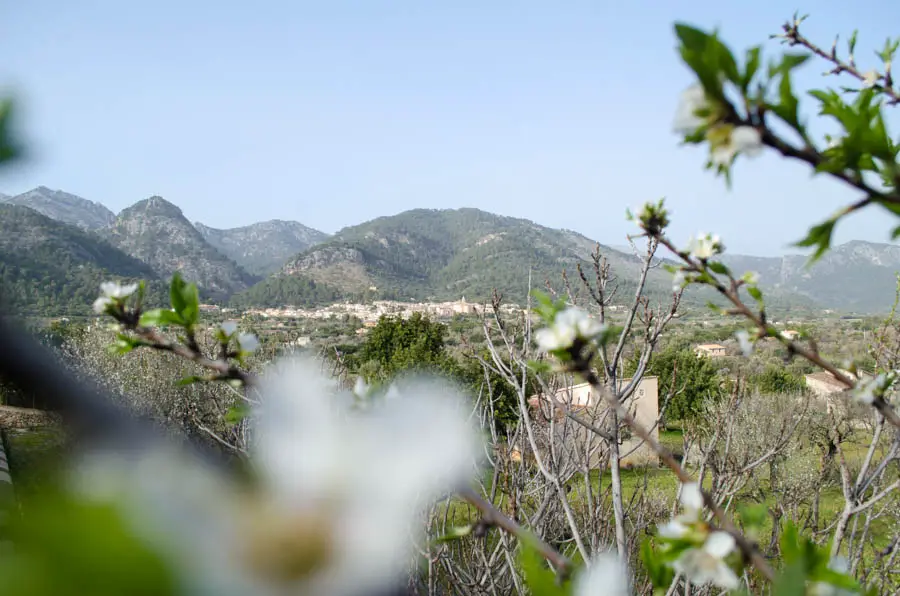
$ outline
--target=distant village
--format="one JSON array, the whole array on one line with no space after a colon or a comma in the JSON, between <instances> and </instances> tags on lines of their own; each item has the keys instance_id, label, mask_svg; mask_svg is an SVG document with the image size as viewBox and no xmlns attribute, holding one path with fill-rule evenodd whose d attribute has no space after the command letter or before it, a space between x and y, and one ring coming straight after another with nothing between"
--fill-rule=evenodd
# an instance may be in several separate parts
<instances>
[{"instance_id":1,"label":"distant village","mask_svg":"<svg viewBox=\"0 0 900 596\"><path fill-rule=\"evenodd\" d=\"M268 308L253 308L242 311L244 316L258 316L263 318L316 319L327 319L348 315L360 319L364 323L375 324L381 316L396 316L408 318L417 312L437 319L448 318L458 315L483 315L485 304L469 302L463 296L459 301L437 302L405 302L381 300L365 304L355 303L337 303L312 309L307 309L292 307ZM510 303L501 305L500 309L503 314L523 313L525 309L519 305ZM201 311L228 313L231 309L221 308L215 305L201 305Z\"/></svg>"}]
</instances>

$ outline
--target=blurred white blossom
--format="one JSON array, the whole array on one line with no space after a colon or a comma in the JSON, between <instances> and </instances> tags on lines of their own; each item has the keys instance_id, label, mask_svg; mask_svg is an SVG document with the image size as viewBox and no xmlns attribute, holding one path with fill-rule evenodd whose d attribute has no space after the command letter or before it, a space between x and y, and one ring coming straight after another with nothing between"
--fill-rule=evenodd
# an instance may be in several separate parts
<instances>
[{"instance_id":1,"label":"blurred white blossom","mask_svg":"<svg viewBox=\"0 0 900 596\"><path fill-rule=\"evenodd\" d=\"M238 335L237 340L240 347L241 351L251 353L258 349L259 345L259 341L255 335L251 333L242 333Z\"/></svg>"},{"instance_id":2,"label":"blurred white blossom","mask_svg":"<svg viewBox=\"0 0 900 596\"><path fill-rule=\"evenodd\" d=\"M677 269L673 275L673 279L672 284L673 293L676 293L682 290L686 284L688 280L685 271L681 269Z\"/></svg>"},{"instance_id":3,"label":"blurred white blossom","mask_svg":"<svg viewBox=\"0 0 900 596\"><path fill-rule=\"evenodd\" d=\"M628 596L632 593L629 578L628 570L619 557L610 552L601 554L594 559L576 580L574 586L574 596Z\"/></svg>"},{"instance_id":4,"label":"blurred white blossom","mask_svg":"<svg viewBox=\"0 0 900 596\"><path fill-rule=\"evenodd\" d=\"M238 329L238 325L236 321L231 320L227 320L220 324L220 328L225 335L229 337L233 335Z\"/></svg>"},{"instance_id":5,"label":"blurred white blossom","mask_svg":"<svg viewBox=\"0 0 900 596\"><path fill-rule=\"evenodd\" d=\"M702 546L698 548L692 548L684 552L674 563L675 570L683 575L694 584L702 585L710 583L723 589L730 590L736 589L739 585L739 579L732 569L723 560L735 549L735 539L729 534L722 531L717 531L709 534Z\"/></svg>"},{"instance_id":6,"label":"blurred white blossom","mask_svg":"<svg viewBox=\"0 0 900 596\"><path fill-rule=\"evenodd\" d=\"M695 133L697 129L707 124L709 119L702 114L709 111L711 106L701 85L696 84L689 87L681 93L677 109L673 126L675 132L687 135Z\"/></svg>"},{"instance_id":7,"label":"blurred white blossom","mask_svg":"<svg viewBox=\"0 0 900 596\"><path fill-rule=\"evenodd\" d=\"M378 593L397 585L415 554L414 539L421 529L421 506L469 480L481 449L477 431L470 425L463 399L448 386L425 380L414 381L398 389L400 396L361 413L350 409L345 402L336 398L336 383L322 374L320 364L308 359L287 359L274 364L260 384L261 404L255 414L251 459L258 471L258 485L250 492L191 456L165 449L138 454L100 453L84 460L75 479L76 486L95 499L119 502L137 532L169 559L187 593L207 595L263 595L314 594L349 596Z\"/></svg>"},{"instance_id":8,"label":"blurred white blossom","mask_svg":"<svg viewBox=\"0 0 900 596\"><path fill-rule=\"evenodd\" d=\"M747 284L753 286L758 285L760 277L758 272L754 271L748 271L742 276L742 280Z\"/></svg>"},{"instance_id":9,"label":"blurred white blossom","mask_svg":"<svg viewBox=\"0 0 900 596\"><path fill-rule=\"evenodd\" d=\"M679 539L684 537L691 531L691 527L699 521L704 502L700 486L695 482L682 485L679 501L684 511L665 524L658 528L659 535L665 538Z\"/></svg>"},{"instance_id":10,"label":"blurred white blossom","mask_svg":"<svg viewBox=\"0 0 900 596\"><path fill-rule=\"evenodd\" d=\"M760 154L763 146L760 133L756 128L748 126L742 126L731 128L726 124L719 133L711 136L711 159L714 164L725 166L730 165L734 157L739 154L743 154L749 157L754 157Z\"/></svg>"},{"instance_id":11,"label":"blurred white blossom","mask_svg":"<svg viewBox=\"0 0 900 596\"><path fill-rule=\"evenodd\" d=\"M707 260L722 252L724 248L718 235L707 234L703 233L698 233L697 235L690 238L687 251L694 258L702 260Z\"/></svg>"},{"instance_id":12,"label":"blurred white blossom","mask_svg":"<svg viewBox=\"0 0 900 596\"><path fill-rule=\"evenodd\" d=\"M864 88L871 88L875 86L880 77L876 70L870 70L863 75L863 79L862 83Z\"/></svg>"},{"instance_id":13,"label":"blurred white blossom","mask_svg":"<svg viewBox=\"0 0 900 596\"><path fill-rule=\"evenodd\" d=\"M754 345L750 338L750 334L745 330L740 330L734 333L738 342L740 350L744 356L749 356L753 353Z\"/></svg>"},{"instance_id":14,"label":"blurred white blossom","mask_svg":"<svg viewBox=\"0 0 900 596\"><path fill-rule=\"evenodd\" d=\"M138 283L122 285L111 281L101 283L100 287L101 295L93 302L93 309L96 314L104 314L109 306L130 296L138 289Z\"/></svg>"},{"instance_id":15,"label":"blurred white blossom","mask_svg":"<svg viewBox=\"0 0 900 596\"><path fill-rule=\"evenodd\" d=\"M878 397L883 397L885 393L891 386L894 380L893 375L888 375L881 373L868 380L862 380L858 382L853 392L856 399L863 403L871 405Z\"/></svg>"},{"instance_id":16,"label":"blurred white blossom","mask_svg":"<svg viewBox=\"0 0 900 596\"><path fill-rule=\"evenodd\" d=\"M362 376L358 376L354 385L353 392L356 397L363 398L367 396L369 392L370 388L368 384L365 381Z\"/></svg>"},{"instance_id":17,"label":"blurred white blossom","mask_svg":"<svg viewBox=\"0 0 900 596\"><path fill-rule=\"evenodd\" d=\"M535 339L540 349L548 352L571 347L577 338L591 339L605 332L607 327L593 319L585 310L575 307L569 307L556 314L552 324L537 331L535 335Z\"/></svg>"}]
</instances>

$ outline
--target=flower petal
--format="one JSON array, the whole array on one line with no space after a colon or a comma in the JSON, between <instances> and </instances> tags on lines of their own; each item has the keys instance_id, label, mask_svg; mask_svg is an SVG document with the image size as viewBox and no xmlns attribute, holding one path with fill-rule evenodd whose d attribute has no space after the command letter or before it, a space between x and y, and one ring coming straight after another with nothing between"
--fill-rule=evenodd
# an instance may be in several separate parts
<instances>
[{"instance_id":1,"label":"flower petal","mask_svg":"<svg viewBox=\"0 0 900 596\"><path fill-rule=\"evenodd\" d=\"M618 556L612 553L605 553L596 557L590 564L587 570L580 575L575 583L574 596L629 596L631 592L628 571Z\"/></svg>"},{"instance_id":2,"label":"flower petal","mask_svg":"<svg viewBox=\"0 0 900 596\"><path fill-rule=\"evenodd\" d=\"M698 483L694 482L683 484L680 497L680 501L683 507L689 510L698 511L702 509L704 505L704 501L702 493Z\"/></svg>"},{"instance_id":3,"label":"flower petal","mask_svg":"<svg viewBox=\"0 0 900 596\"><path fill-rule=\"evenodd\" d=\"M720 559L725 557L733 551L735 547L735 538L730 534L723 531L717 531L710 534L704 544L703 548L706 552L715 557Z\"/></svg>"}]
</instances>

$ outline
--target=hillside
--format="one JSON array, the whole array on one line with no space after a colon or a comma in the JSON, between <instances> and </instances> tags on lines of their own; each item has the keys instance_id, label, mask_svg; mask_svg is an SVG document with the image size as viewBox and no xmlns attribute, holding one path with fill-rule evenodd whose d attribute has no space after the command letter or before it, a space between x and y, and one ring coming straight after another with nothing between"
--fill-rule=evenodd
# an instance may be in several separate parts
<instances>
[{"instance_id":1,"label":"hillside","mask_svg":"<svg viewBox=\"0 0 900 596\"><path fill-rule=\"evenodd\" d=\"M119 214L112 226L103 232L109 241L123 251L149 265L158 276L168 279L174 271L181 271L186 278L196 282L203 295L209 299L222 301L251 284L257 280L209 244L184 216L178 207L158 196L137 202Z\"/></svg>"},{"instance_id":2,"label":"hillside","mask_svg":"<svg viewBox=\"0 0 900 596\"><path fill-rule=\"evenodd\" d=\"M42 185L32 190L12 197L0 197L0 201L10 204L28 207L50 218L88 230L98 230L110 226L115 219L115 214L103 205L88 200L59 190L52 190Z\"/></svg>"},{"instance_id":3,"label":"hillside","mask_svg":"<svg viewBox=\"0 0 900 596\"><path fill-rule=\"evenodd\" d=\"M862 241L852 241L835 247L811 267L807 267L807 257L800 255L788 255L781 257L756 257L737 255L726 255L725 262L739 272L754 270L760 272L760 283L763 288L805 296L825 308L866 313L888 311L893 303L900 264L900 246Z\"/></svg>"},{"instance_id":4,"label":"hillside","mask_svg":"<svg viewBox=\"0 0 900 596\"><path fill-rule=\"evenodd\" d=\"M442 210L417 209L393 216L380 218L341 230L331 238L291 259L278 273L260 284L261 289L284 284L283 277L296 277L345 294L397 299L457 299L462 296L483 301L495 287L513 301L525 302L530 269L533 287L543 287L546 279L557 288L561 287L561 272L565 268L573 274L577 263L587 263L596 244L578 233L543 227L527 220L501 216L474 209ZM607 248L602 248L622 286L629 287L639 266L638 258ZM653 271L651 285L653 289L670 288L669 276L665 272Z\"/></svg>"},{"instance_id":5,"label":"hillside","mask_svg":"<svg viewBox=\"0 0 900 596\"><path fill-rule=\"evenodd\" d=\"M269 274L279 270L289 258L328 238L327 234L293 221L271 220L231 229L217 229L206 226L199 222L195 222L194 226L210 244L246 270L258 274Z\"/></svg>"},{"instance_id":6,"label":"hillside","mask_svg":"<svg viewBox=\"0 0 900 596\"><path fill-rule=\"evenodd\" d=\"M98 296L100 283L111 279L148 280L157 303L162 294L163 287L150 267L113 247L99 238L74 226L62 223L26 207L0 203L0 300L20 313L48 315L89 313L93 300Z\"/></svg>"}]
</instances>

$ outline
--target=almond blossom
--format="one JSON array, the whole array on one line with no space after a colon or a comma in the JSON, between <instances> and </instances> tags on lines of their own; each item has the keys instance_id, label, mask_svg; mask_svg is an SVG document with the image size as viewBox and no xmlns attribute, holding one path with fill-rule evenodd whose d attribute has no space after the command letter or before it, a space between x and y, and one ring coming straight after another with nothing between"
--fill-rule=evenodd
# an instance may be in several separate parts
<instances>
[{"instance_id":1,"label":"almond blossom","mask_svg":"<svg viewBox=\"0 0 900 596\"><path fill-rule=\"evenodd\" d=\"M138 283L122 285L116 282L109 281L101 283L100 287L101 295L93 302L93 309L96 314L104 314L111 305L122 302L126 298L132 295L139 288Z\"/></svg>"},{"instance_id":2,"label":"almond blossom","mask_svg":"<svg viewBox=\"0 0 900 596\"><path fill-rule=\"evenodd\" d=\"M756 129L749 126L732 127L728 125L723 125L709 135L711 146L711 160L715 165L728 166L738 154L743 154L749 157L754 157L760 154L763 148L760 132Z\"/></svg>"},{"instance_id":3,"label":"almond blossom","mask_svg":"<svg viewBox=\"0 0 900 596\"><path fill-rule=\"evenodd\" d=\"M684 512L658 528L658 532L661 537L675 539L680 539L684 537L691 531L691 527L700 521L700 514L704 505L703 496L700 488L697 483L687 483L682 486L679 500Z\"/></svg>"},{"instance_id":4,"label":"almond blossom","mask_svg":"<svg viewBox=\"0 0 900 596\"><path fill-rule=\"evenodd\" d=\"M691 237L687 250L693 258L705 261L722 252L724 248L718 235L714 235L702 233L698 233L695 237Z\"/></svg>"},{"instance_id":5,"label":"almond blossom","mask_svg":"<svg viewBox=\"0 0 900 596\"><path fill-rule=\"evenodd\" d=\"M709 123L709 118L701 115L704 112L709 112L711 107L703 87L698 84L694 84L683 91L680 97L673 126L674 131L686 135L695 133L697 129Z\"/></svg>"},{"instance_id":6,"label":"almond blossom","mask_svg":"<svg viewBox=\"0 0 900 596\"><path fill-rule=\"evenodd\" d=\"M607 326L598 322L582 309L575 307L569 307L555 314L554 322L549 326L538 330L535 335L535 339L540 349L547 352L570 348L577 339L591 339L606 332Z\"/></svg>"},{"instance_id":7,"label":"almond blossom","mask_svg":"<svg viewBox=\"0 0 900 596\"><path fill-rule=\"evenodd\" d=\"M750 338L750 334L745 330L740 330L734 333L738 342L740 350L744 356L750 356L754 350L754 345Z\"/></svg>"},{"instance_id":8,"label":"almond blossom","mask_svg":"<svg viewBox=\"0 0 900 596\"><path fill-rule=\"evenodd\" d=\"M227 337L231 337L238 329L238 325L236 321L228 320L221 323L219 327L222 331Z\"/></svg>"},{"instance_id":9,"label":"almond blossom","mask_svg":"<svg viewBox=\"0 0 900 596\"><path fill-rule=\"evenodd\" d=\"M259 346L259 342L256 336L251 333L240 333L237 339L241 351L247 353L253 353Z\"/></svg>"},{"instance_id":10,"label":"almond blossom","mask_svg":"<svg viewBox=\"0 0 900 596\"><path fill-rule=\"evenodd\" d=\"M862 83L864 88L870 88L874 87L879 79L881 78L877 71L873 70L870 70L863 75Z\"/></svg>"},{"instance_id":11,"label":"almond blossom","mask_svg":"<svg viewBox=\"0 0 900 596\"><path fill-rule=\"evenodd\" d=\"M104 452L84 459L74 482L81 493L101 501L120 503L136 532L166 555L187 593L235 595L324 594L342 596L381 593L398 585L414 556L414 540L421 532L419 512L426 503L464 484L471 476L481 449L479 436L470 423L461 397L448 386L424 379L414 380L397 389L399 396L360 413L338 398L336 383L322 374L320 364L310 359L285 359L274 364L260 382L260 404L253 415L253 440L249 451L259 484L249 491L193 457L166 448L138 454Z\"/></svg>"},{"instance_id":12,"label":"almond blossom","mask_svg":"<svg viewBox=\"0 0 900 596\"><path fill-rule=\"evenodd\" d=\"M591 561L587 568L576 580L574 586L574 596L630 596L632 592L627 569L619 557L610 552L599 555Z\"/></svg>"},{"instance_id":13,"label":"almond blossom","mask_svg":"<svg viewBox=\"0 0 900 596\"><path fill-rule=\"evenodd\" d=\"M709 534L702 546L685 551L674 563L675 570L683 575L692 583L701 585L710 583L723 589L730 590L736 589L740 582L734 571L723 561L735 548L735 539L728 532L717 531Z\"/></svg>"}]
</instances>

